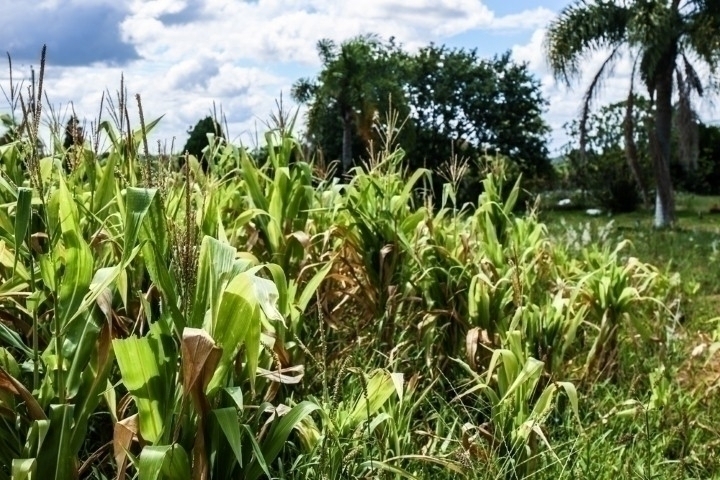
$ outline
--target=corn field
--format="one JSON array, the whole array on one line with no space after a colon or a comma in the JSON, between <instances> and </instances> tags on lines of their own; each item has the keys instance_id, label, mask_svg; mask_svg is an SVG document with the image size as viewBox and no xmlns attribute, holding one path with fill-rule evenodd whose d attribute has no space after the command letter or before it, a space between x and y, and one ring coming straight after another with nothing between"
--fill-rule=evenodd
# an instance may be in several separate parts
<instances>
[{"instance_id":1,"label":"corn field","mask_svg":"<svg viewBox=\"0 0 720 480\"><path fill-rule=\"evenodd\" d=\"M509 179L506 158L486 158L483 192L474 211L455 204L452 180L444 188L442 207L434 208L423 188L436 173L403 169L403 149L393 141L397 118L390 115L377 125L385 133L369 164L356 167L349 179L335 178L312 159L282 121L266 132L267 154L263 156L213 136L202 158L150 150L147 139L160 118L145 122L140 97L130 98L122 85L114 98L108 95L90 137L64 149L57 129L48 152L37 146L43 96L41 83L34 99L18 96L23 114L0 154L0 479L159 479L546 478L576 478L581 449L560 448L588 434L586 395L595 385L617 382L623 348L663 352L665 336L683 308L681 279L631 256L629 243L606 241L577 246L550 234L532 206L518 205L523 179ZM657 408L658 400L624 407L616 413L643 423L637 412ZM138 108L141 122L131 126L127 111Z\"/></svg>"}]
</instances>

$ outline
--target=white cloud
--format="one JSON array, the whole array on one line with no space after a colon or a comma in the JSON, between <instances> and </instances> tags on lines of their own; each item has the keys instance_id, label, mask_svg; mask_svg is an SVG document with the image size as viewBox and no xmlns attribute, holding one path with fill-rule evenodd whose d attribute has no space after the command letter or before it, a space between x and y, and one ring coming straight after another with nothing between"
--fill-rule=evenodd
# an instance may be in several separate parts
<instances>
[{"instance_id":1,"label":"white cloud","mask_svg":"<svg viewBox=\"0 0 720 480\"><path fill-rule=\"evenodd\" d=\"M215 101L227 115L231 136L246 138L275 109L275 100L282 92L287 105L291 84L301 75L293 76L293 64L315 69L319 65L315 45L321 37L341 41L357 34L373 32L386 39L393 35L407 50L469 32L478 33L478 43L483 41L482 36L534 31L529 43L513 46L514 59L529 61L531 71L537 75L550 102L547 119L557 133L563 123L576 117L587 76L570 92L552 79L542 56L543 28L554 15L550 9L540 7L499 17L480 0L373 0L346 2L326 0L298 0L291 3L279 0L238 1L234 0L133 0L122 5L122 18L119 22L119 40L131 46L140 58L118 67L96 66L73 66L50 68L46 85L51 101L65 104L72 99L79 115L89 119L96 116L101 94L107 88L114 94L123 71L130 95L141 93L146 117L165 115L155 134L155 138L184 140L187 128L209 113ZM625 63L620 63L617 77L608 81L603 90L603 99L626 92ZM587 62L585 69L591 75L600 64L594 59ZM93 0L94 7L113 5L109 0ZM58 0L46 0L48 9L58 8ZM56 52L50 50L47 55L50 65ZM81 5L80 0L72 0L72 5ZM130 110L136 111L133 97ZM0 83L7 84L0 73ZM38 36L38 47L44 41Z\"/></svg>"}]
</instances>

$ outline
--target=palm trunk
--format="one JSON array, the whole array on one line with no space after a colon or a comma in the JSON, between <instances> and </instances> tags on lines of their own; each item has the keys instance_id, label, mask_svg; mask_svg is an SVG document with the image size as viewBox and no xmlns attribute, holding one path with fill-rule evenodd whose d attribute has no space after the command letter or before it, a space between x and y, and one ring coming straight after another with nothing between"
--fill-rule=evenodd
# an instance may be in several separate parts
<instances>
[{"instance_id":1,"label":"palm trunk","mask_svg":"<svg viewBox=\"0 0 720 480\"><path fill-rule=\"evenodd\" d=\"M672 184L669 167L670 153L670 142L672 123L672 88L673 84L672 71L673 73L672 62L669 62L670 68L660 70L656 83L656 96L655 129L652 141L653 166L656 183L655 227L662 228L669 226L675 221L675 209Z\"/></svg>"},{"instance_id":2,"label":"palm trunk","mask_svg":"<svg viewBox=\"0 0 720 480\"><path fill-rule=\"evenodd\" d=\"M348 174L352 166L352 112L348 111L343 113L343 131L342 154L342 170L343 174Z\"/></svg>"}]
</instances>

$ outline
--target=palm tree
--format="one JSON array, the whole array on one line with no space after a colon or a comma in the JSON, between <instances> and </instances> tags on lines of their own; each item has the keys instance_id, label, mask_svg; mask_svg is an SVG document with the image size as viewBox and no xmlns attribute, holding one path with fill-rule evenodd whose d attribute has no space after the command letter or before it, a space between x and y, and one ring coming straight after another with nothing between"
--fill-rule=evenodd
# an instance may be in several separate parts
<instances>
[{"instance_id":1,"label":"palm tree","mask_svg":"<svg viewBox=\"0 0 720 480\"><path fill-rule=\"evenodd\" d=\"M373 62L381 52L383 47L375 35L364 35L352 38L337 46L332 40L326 39L318 41L317 48L322 64L321 72L316 80L302 79L293 85L292 95L295 100L304 103L313 103L309 115L313 114L313 107L331 108L342 125L342 147L341 162L343 173L347 173L352 166L353 156L352 145L354 134L357 130L367 129L366 120L373 117L377 101L374 89L374 77L376 66Z\"/></svg>"},{"instance_id":2,"label":"palm tree","mask_svg":"<svg viewBox=\"0 0 720 480\"><path fill-rule=\"evenodd\" d=\"M664 227L674 223L675 217L672 182L669 168L674 92L679 96L677 111L678 127L686 131L680 136L687 148L680 148L681 152L698 151L686 145L698 136L688 133L697 127L691 109L690 98L693 93L703 95L703 85L692 61L704 63L714 75L720 62L720 0L576 0L573 4L565 8L549 27L545 46L546 54L555 77L570 85L570 79L578 75L581 62L587 54L606 51L610 52L585 93L581 122L581 147L584 139L584 130L592 99L602 80L622 54L629 53L634 61L629 97L633 96L634 80L638 74L649 94L654 108L650 145L656 186L655 227ZM692 155L684 155L683 162L693 164ZM627 157L632 166L632 152L628 151ZM628 102L628 108L632 109L632 102Z\"/></svg>"}]
</instances>

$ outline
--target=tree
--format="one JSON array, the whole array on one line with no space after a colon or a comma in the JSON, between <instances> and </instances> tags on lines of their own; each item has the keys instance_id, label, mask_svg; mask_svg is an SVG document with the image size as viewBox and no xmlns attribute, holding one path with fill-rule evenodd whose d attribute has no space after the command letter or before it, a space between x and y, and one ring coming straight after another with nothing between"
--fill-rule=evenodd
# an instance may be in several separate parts
<instances>
[{"instance_id":1,"label":"tree","mask_svg":"<svg viewBox=\"0 0 720 480\"><path fill-rule=\"evenodd\" d=\"M438 167L455 155L473 159L485 153L507 155L525 176L534 177L549 175L552 169L548 156L546 137L549 130L541 115L546 102L542 95L539 82L532 77L525 64L514 63L508 53L487 60L479 59L475 50L452 49L432 44L422 49L409 61L411 65L407 88L415 127L415 144L408 150L411 161L416 166ZM467 200L475 201L479 192L475 190Z\"/></svg>"},{"instance_id":2,"label":"tree","mask_svg":"<svg viewBox=\"0 0 720 480\"><path fill-rule=\"evenodd\" d=\"M311 143L321 148L326 157L341 159L342 173L347 173L353 166L353 155L357 147L365 146L373 136L372 130L375 116L387 112L390 100L402 116L407 113L401 86L402 53L392 39L387 43L382 43L375 35L365 35L352 38L338 46L332 40L324 39L318 42L317 50L322 63L322 70L316 79L301 78L293 85L292 96L296 101L309 105L307 128Z\"/></svg>"},{"instance_id":3,"label":"tree","mask_svg":"<svg viewBox=\"0 0 720 480\"><path fill-rule=\"evenodd\" d=\"M634 62L629 98L633 95L635 77L639 75L653 102L653 130L650 136L650 145L656 188L655 227L664 227L672 224L675 219L672 181L670 174L671 134L673 119L673 94L679 94L678 116L686 121L678 125L689 132L695 127L690 110L690 97L692 93L703 94L703 87L696 69L689 59L696 59L704 63L715 73L720 59L720 2L714 0L658 0L629 0L622 2L603 0L577 0L570 6L565 8L549 27L546 42L546 55L557 79L562 79L569 87L571 78L577 76L581 60L586 54L610 50L609 55L593 79L585 95L581 126L583 130L588 114L590 102L604 77L622 54L628 51ZM691 141L696 135L686 134L681 136L683 141ZM694 158L682 158L690 166ZM692 148L681 148L685 152L698 151Z\"/></svg>"},{"instance_id":4,"label":"tree","mask_svg":"<svg viewBox=\"0 0 720 480\"><path fill-rule=\"evenodd\" d=\"M690 172L677 163L671 164L672 177L677 179L677 186L685 191L702 195L720 195L720 126L700 123L698 131L698 156L697 167Z\"/></svg>"},{"instance_id":5,"label":"tree","mask_svg":"<svg viewBox=\"0 0 720 480\"><path fill-rule=\"evenodd\" d=\"M79 160L79 153L84 142L84 132L77 117L73 114L66 124L64 140L63 142L64 156L63 165L66 172L69 172L73 170Z\"/></svg>"},{"instance_id":6,"label":"tree","mask_svg":"<svg viewBox=\"0 0 720 480\"><path fill-rule=\"evenodd\" d=\"M75 145L81 145L84 141L84 136L83 129L80 125L78 118L74 115L68 120L66 126L63 147L66 151Z\"/></svg>"},{"instance_id":7,"label":"tree","mask_svg":"<svg viewBox=\"0 0 720 480\"><path fill-rule=\"evenodd\" d=\"M209 145L208 134L212 134L221 138L225 138L219 123L210 116L206 117L198 121L194 128L188 130L189 137L185 144L181 153L181 166L184 162L184 157L185 151L196 157L201 163L203 171L206 172L208 167L208 160L203 155L203 150Z\"/></svg>"},{"instance_id":8,"label":"tree","mask_svg":"<svg viewBox=\"0 0 720 480\"><path fill-rule=\"evenodd\" d=\"M307 130L310 143L321 148L326 157L343 159L345 173L352 165L353 157L361 156L373 136L373 117L386 114L391 104L404 124L396 140L406 152L406 159L410 166L437 169L456 154L459 159L468 158L473 168L464 179L464 183L476 186L475 190L469 189L462 200L476 201L479 190L478 173L472 161L485 153L507 155L528 177L552 173L546 146L548 128L541 116L545 104L539 84L529 73L526 66L514 63L508 54L488 60L480 60L475 51L455 50L431 44L411 56L392 41L383 44L374 36L352 38L339 47L327 40L321 41L317 47L324 67L315 80L302 79L294 84L293 93L295 100L308 104Z\"/></svg>"},{"instance_id":9,"label":"tree","mask_svg":"<svg viewBox=\"0 0 720 480\"><path fill-rule=\"evenodd\" d=\"M628 117L627 100L602 106L597 112L588 115L584 133L584 146L581 153L580 141L581 131L579 119L564 125L567 134L571 141L565 148L568 165L569 182L575 187L590 194L594 201L613 212L633 211L641 201L649 207L648 184L643 180L651 176L652 172L649 155L649 128L652 118L652 105L648 98L637 95L630 99L633 104L632 117ZM632 151L633 158L630 162L627 157L628 149ZM632 132L628 132L628 121L633 124ZM629 141L632 145L632 150L625 146Z\"/></svg>"}]
</instances>

